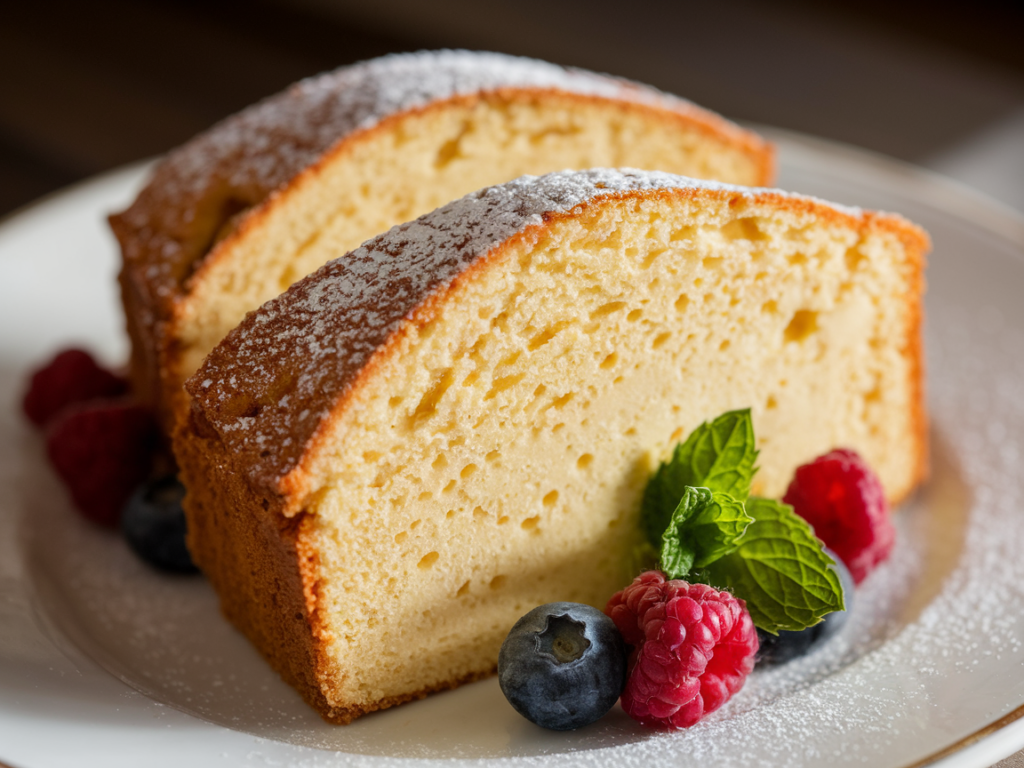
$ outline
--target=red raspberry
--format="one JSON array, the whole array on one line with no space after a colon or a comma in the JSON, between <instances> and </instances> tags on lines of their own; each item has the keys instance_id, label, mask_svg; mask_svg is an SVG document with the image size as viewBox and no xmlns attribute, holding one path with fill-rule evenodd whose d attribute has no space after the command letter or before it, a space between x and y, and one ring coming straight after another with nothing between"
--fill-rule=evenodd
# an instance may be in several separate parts
<instances>
[{"instance_id":1,"label":"red raspberry","mask_svg":"<svg viewBox=\"0 0 1024 768\"><path fill-rule=\"evenodd\" d=\"M23 400L23 410L30 420L39 427L45 426L55 415L68 406L96 399L117 397L126 393L128 388L126 380L100 367L89 353L78 349L70 349L60 353L50 362L32 375L29 388Z\"/></svg>"},{"instance_id":2,"label":"red raspberry","mask_svg":"<svg viewBox=\"0 0 1024 768\"><path fill-rule=\"evenodd\" d=\"M650 570L637 577L632 584L612 597L605 609L631 648L627 682L621 701L623 709L633 718L646 726L665 728L687 728L721 706L741 688L753 665L758 646L757 635L744 601L703 584L689 584L680 580L666 581L662 573Z\"/></svg>"},{"instance_id":3,"label":"red raspberry","mask_svg":"<svg viewBox=\"0 0 1024 768\"><path fill-rule=\"evenodd\" d=\"M843 560L858 585L889 554L895 541L895 530L890 518L883 488L876 474L856 452L848 449L836 449L798 468L783 500L813 527L816 535Z\"/></svg>"},{"instance_id":4,"label":"red raspberry","mask_svg":"<svg viewBox=\"0 0 1024 768\"><path fill-rule=\"evenodd\" d=\"M67 487L75 505L86 518L105 526L117 526L122 507L132 492L148 475L159 440L159 431L150 409L125 401L101 401L67 411L52 425L47 438L47 451L52 465Z\"/></svg>"}]
</instances>

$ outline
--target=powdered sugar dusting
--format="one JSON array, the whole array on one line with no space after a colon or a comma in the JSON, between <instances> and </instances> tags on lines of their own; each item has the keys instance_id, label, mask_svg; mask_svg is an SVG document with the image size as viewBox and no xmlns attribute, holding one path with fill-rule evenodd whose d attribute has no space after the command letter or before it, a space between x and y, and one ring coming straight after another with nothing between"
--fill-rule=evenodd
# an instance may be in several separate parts
<instances>
[{"instance_id":1,"label":"powdered sugar dusting","mask_svg":"<svg viewBox=\"0 0 1024 768\"><path fill-rule=\"evenodd\" d=\"M603 197L667 190L690 194L699 191L718 192L731 198L786 195L791 200L810 200L776 191L760 190L648 171L598 169L523 177L469 195L373 239L346 256L329 263L253 313L214 350L187 385L193 404L219 433L255 485L273 493L284 476L298 465L309 440L373 355L432 294L442 291L467 267L510 238L544 222L544 217L575 212L580 206Z\"/></svg>"},{"instance_id":2,"label":"powdered sugar dusting","mask_svg":"<svg viewBox=\"0 0 1024 768\"><path fill-rule=\"evenodd\" d=\"M120 540L79 522L54 493L40 494L39 477L26 477L33 558L51 586L42 592L46 609L74 639L113 672L158 700L232 728L260 735L246 764L258 765L282 755L280 741L289 742L289 766L375 766L392 759L460 759L464 764L643 768L662 764L780 766L834 764L907 765L922 756L922 741L934 750L962 736L964 708L986 707L985 686L1000 692L981 714L986 723L998 718L1020 684L1019 668L1024 661L1024 562L1018 555L1024 545L1024 531L1019 512L1024 500L1024 478L1018 470L1024 451L1024 362L1010 352L1024 348L1024 333L1001 325L991 314L947 309L932 324L934 477L920 498L897 515L898 541L892 556L858 588L853 616L836 639L816 653L778 669L756 669L743 689L722 709L689 731L653 734L634 725L617 709L593 726L571 733L546 733L525 722L503 702L494 679L364 718L342 728L324 724L217 615L215 598L203 582L171 579L150 573L129 554Z\"/></svg>"},{"instance_id":3,"label":"powdered sugar dusting","mask_svg":"<svg viewBox=\"0 0 1024 768\"><path fill-rule=\"evenodd\" d=\"M1024 588L1024 472L1024 316L1016 293L1024 275L1024 243L972 222L953 204L974 199L921 178L902 184L903 173L872 178L870 188L932 228L938 245L930 272L929 348L930 398L937 448L933 475L920 502L898 513L899 538L891 560L859 589L856 612L834 646L778 671L756 670L741 693L711 719L687 732L660 735L633 728L617 708L597 724L575 733L547 733L529 724L506 706L493 679L360 719L346 727L329 726L319 719L219 614L213 593L202 580L180 580L152 573L133 558L118 535L89 526L75 515L46 465L41 443L7 418L4 446L9 485L3 520L6 545L20 556L3 560L8 613L21 607L55 629L61 649L73 642L115 675L161 702L232 730L216 741L202 723L174 716L169 706L151 720L128 690L114 705L75 683L99 673L67 665L45 673L15 654L10 699L19 716L8 725L39 733L58 724L85 727L116 756L131 742L168 756L203 738L208 752L191 751L203 765L315 768L395 765L437 767L440 759L466 766L501 765L595 768L649 768L656 765L805 766L852 764L904 768L990 723L1022 703ZM820 152L801 181L835 196L857 196L830 179L836 157ZM21 390L23 372L9 367L3 385L9 401ZM18 653L16 627L3 625L4 651ZM15 536L14 518L21 518L27 541ZM23 597L13 578L33 589ZM54 685L55 674L67 675L66 685Z\"/></svg>"},{"instance_id":4,"label":"powdered sugar dusting","mask_svg":"<svg viewBox=\"0 0 1024 768\"><path fill-rule=\"evenodd\" d=\"M642 103L715 123L723 131L743 131L683 100L639 84L534 60L500 54L463 51L427 51L390 55L310 78L225 120L168 155L155 169L153 178L132 206L115 220L127 263L142 262L147 287L157 304L170 299L188 273L190 265L210 243L210 217L216 218L225 203L254 206L283 186L344 137L377 124L383 118L457 96L498 91L503 88L555 90Z\"/></svg>"},{"instance_id":5,"label":"powdered sugar dusting","mask_svg":"<svg viewBox=\"0 0 1024 768\"><path fill-rule=\"evenodd\" d=\"M211 174L229 160L227 180L235 186L272 189L285 182L345 134L374 125L384 117L455 96L493 91L508 87L557 89L575 93L630 100L688 112L691 103L642 85L535 60L499 54L449 50L390 55L300 81L284 93L260 103L227 120L170 155L163 164L176 169L176 188L168 191L173 195L195 194L205 186ZM244 153L249 162L237 165L238 153Z\"/></svg>"}]
</instances>

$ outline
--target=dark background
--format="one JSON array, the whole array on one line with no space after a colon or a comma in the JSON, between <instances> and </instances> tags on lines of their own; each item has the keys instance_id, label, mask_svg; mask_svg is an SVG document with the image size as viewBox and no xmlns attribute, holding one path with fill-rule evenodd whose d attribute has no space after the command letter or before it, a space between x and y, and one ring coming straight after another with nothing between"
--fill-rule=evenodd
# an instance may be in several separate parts
<instances>
[{"instance_id":1,"label":"dark background","mask_svg":"<svg viewBox=\"0 0 1024 768\"><path fill-rule=\"evenodd\" d=\"M168 150L225 116L303 76L387 52L443 47L503 50L630 77L688 97L731 118L779 126L855 144L916 163L938 165L958 147L1024 111L1024 3L975 2L954 5L876 0L848 3L723 1L714 3L526 0L377 0L372 4L342 0L92 0L40 0L28 3L0 2L0 215L76 180Z\"/></svg>"}]
</instances>

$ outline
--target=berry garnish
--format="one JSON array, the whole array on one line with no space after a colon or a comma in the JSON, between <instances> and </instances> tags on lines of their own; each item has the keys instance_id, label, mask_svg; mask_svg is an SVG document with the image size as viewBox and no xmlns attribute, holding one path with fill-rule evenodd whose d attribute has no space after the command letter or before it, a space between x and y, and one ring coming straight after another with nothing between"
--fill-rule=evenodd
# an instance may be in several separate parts
<instances>
[{"instance_id":1,"label":"berry garnish","mask_svg":"<svg viewBox=\"0 0 1024 768\"><path fill-rule=\"evenodd\" d=\"M849 449L836 449L798 468L783 500L814 528L815 534L844 561L858 585L875 567L888 556L894 544L895 535L883 489L878 477L858 454Z\"/></svg>"},{"instance_id":2,"label":"berry garnish","mask_svg":"<svg viewBox=\"0 0 1024 768\"><path fill-rule=\"evenodd\" d=\"M612 597L606 609L631 650L626 686L622 696L622 708L633 718L646 726L662 728L687 728L721 706L740 689L753 666L758 644L755 628L743 601L704 584L689 584L680 580L667 581L659 571L648 571L637 577L632 584Z\"/></svg>"},{"instance_id":3,"label":"berry garnish","mask_svg":"<svg viewBox=\"0 0 1024 768\"><path fill-rule=\"evenodd\" d=\"M756 657L757 665L776 665L785 663L823 645L825 641L837 634L845 624L854 604L855 585L850 571L836 554L826 549L826 553L835 560L834 568L838 574L842 587L845 610L829 613L820 623L799 631L780 630L776 636L757 629L760 647Z\"/></svg>"},{"instance_id":4,"label":"berry garnish","mask_svg":"<svg viewBox=\"0 0 1024 768\"><path fill-rule=\"evenodd\" d=\"M141 484L130 497L124 507L121 522L122 530L129 544L141 559L161 570L179 573L193 573L197 571L185 543L186 522L181 503L186 490L173 474Z\"/></svg>"},{"instance_id":5,"label":"berry garnish","mask_svg":"<svg viewBox=\"0 0 1024 768\"><path fill-rule=\"evenodd\" d=\"M32 374L28 391L23 399L23 409L28 418L37 426L43 427L57 414L69 406L94 400L117 397L126 393L128 389L126 380L99 366L88 352L77 349L70 349L60 353L46 365Z\"/></svg>"},{"instance_id":6,"label":"berry garnish","mask_svg":"<svg viewBox=\"0 0 1024 768\"><path fill-rule=\"evenodd\" d=\"M67 411L52 424L47 439L47 452L52 465L65 484L77 509L88 519L105 526L116 526L125 502L136 487L147 477L159 440L159 431L150 409L124 401L99 401Z\"/></svg>"},{"instance_id":7,"label":"berry garnish","mask_svg":"<svg viewBox=\"0 0 1024 768\"><path fill-rule=\"evenodd\" d=\"M501 647L498 663L499 682L503 693L517 711L535 724L553 730L571 730L595 722L612 708L622 692L626 670L626 652L622 637L611 620L597 609L578 603L558 602L537 607L516 622Z\"/></svg>"}]
</instances>

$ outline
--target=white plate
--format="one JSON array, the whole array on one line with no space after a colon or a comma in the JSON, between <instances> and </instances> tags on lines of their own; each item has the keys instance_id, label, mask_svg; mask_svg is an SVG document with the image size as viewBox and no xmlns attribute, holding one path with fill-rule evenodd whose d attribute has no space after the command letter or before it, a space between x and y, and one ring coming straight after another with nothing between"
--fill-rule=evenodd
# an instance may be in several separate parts
<instances>
[{"instance_id":1,"label":"white plate","mask_svg":"<svg viewBox=\"0 0 1024 768\"><path fill-rule=\"evenodd\" d=\"M755 672L735 700L695 729L673 735L644 732L616 709L600 723L572 734L545 733L512 713L492 679L337 727L324 724L222 619L205 581L154 575L134 559L117 537L79 521L43 459L41 442L15 411L28 367L72 342L88 345L110 362L126 356L115 287L116 249L102 216L126 203L141 180L139 166L96 179L38 204L0 225L0 555L0 760L24 768L64 765L151 766L377 765L397 759L594 766L867 764L899 767L932 763L986 766L1024 745L1024 578L1024 219L942 179L867 154L787 134L775 134L781 149L781 186L845 203L899 211L928 228L936 242L928 274L928 340L934 474L931 483L899 515L900 540L893 557L858 590L856 611L843 633L828 647L781 670Z\"/></svg>"}]
</instances>

